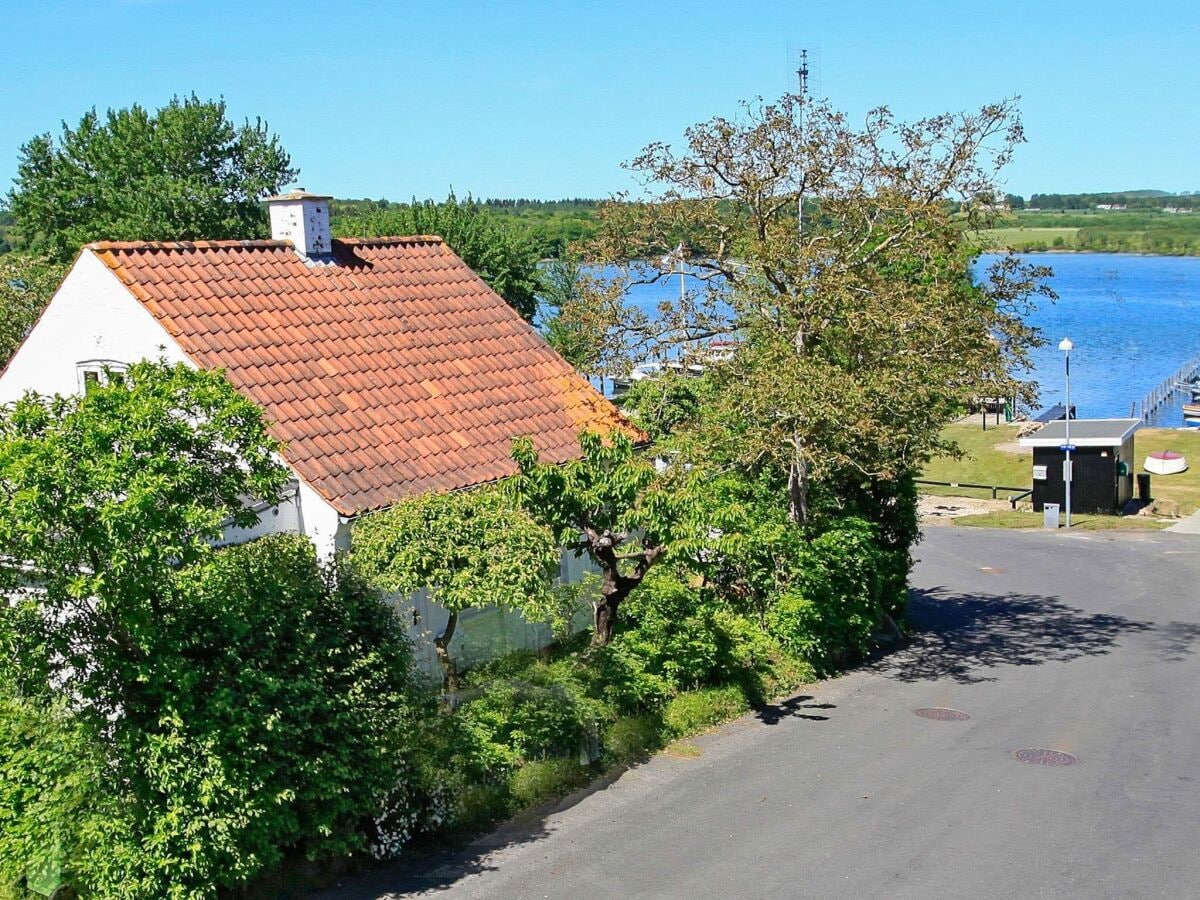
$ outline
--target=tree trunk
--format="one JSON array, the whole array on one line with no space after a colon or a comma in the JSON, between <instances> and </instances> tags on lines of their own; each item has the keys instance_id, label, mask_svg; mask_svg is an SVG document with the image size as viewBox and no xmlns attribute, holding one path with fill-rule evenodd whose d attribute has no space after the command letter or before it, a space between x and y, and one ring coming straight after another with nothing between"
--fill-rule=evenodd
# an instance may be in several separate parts
<instances>
[{"instance_id":1,"label":"tree trunk","mask_svg":"<svg viewBox=\"0 0 1200 900\"><path fill-rule=\"evenodd\" d=\"M610 561L600 559L603 575L600 598L593 604L594 614L594 627L592 641L592 646L604 646L610 643L617 619L619 606L632 588L633 584L626 584L627 579L621 575L617 569L617 563L615 558Z\"/></svg>"},{"instance_id":2,"label":"tree trunk","mask_svg":"<svg viewBox=\"0 0 1200 900\"><path fill-rule=\"evenodd\" d=\"M649 547L636 556L640 557L633 574L622 574L620 564L610 535L604 535L599 539L605 541L593 551L593 558L601 568L602 576L600 599L593 604L594 614L594 627L591 645L595 647L604 646L610 643L616 625L619 606L630 593L640 584L649 568L666 551L663 545Z\"/></svg>"},{"instance_id":3,"label":"tree trunk","mask_svg":"<svg viewBox=\"0 0 1200 900\"><path fill-rule=\"evenodd\" d=\"M595 646L606 646L611 640L616 619L618 604L614 604L609 598L603 598L594 604L594 629L591 644Z\"/></svg>"},{"instance_id":4,"label":"tree trunk","mask_svg":"<svg viewBox=\"0 0 1200 900\"><path fill-rule=\"evenodd\" d=\"M434 639L435 653L443 671L443 688L446 693L454 693L459 689L459 683L457 669L454 661L449 652L449 645L453 638L456 628L459 614L451 611L446 625L442 633Z\"/></svg>"},{"instance_id":5,"label":"tree trunk","mask_svg":"<svg viewBox=\"0 0 1200 900\"><path fill-rule=\"evenodd\" d=\"M789 515L792 522L802 525L806 524L808 519L808 495L809 465L807 459L803 456L798 439L795 444L793 456L789 471L788 485L789 505Z\"/></svg>"}]
</instances>

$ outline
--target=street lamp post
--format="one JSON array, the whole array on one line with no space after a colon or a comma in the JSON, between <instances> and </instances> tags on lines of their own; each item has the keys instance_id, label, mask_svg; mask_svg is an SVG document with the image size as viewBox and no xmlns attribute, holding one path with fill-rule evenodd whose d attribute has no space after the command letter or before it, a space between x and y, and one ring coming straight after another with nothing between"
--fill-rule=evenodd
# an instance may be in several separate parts
<instances>
[{"instance_id":1,"label":"street lamp post","mask_svg":"<svg viewBox=\"0 0 1200 900\"><path fill-rule=\"evenodd\" d=\"M1071 456L1070 429L1071 420L1070 383L1070 354L1074 346L1072 341L1068 338L1064 338L1057 348L1064 353L1065 361L1065 438L1064 442L1065 454L1064 476L1065 494L1065 526L1068 530L1072 526L1071 507L1071 492L1073 476Z\"/></svg>"}]
</instances>

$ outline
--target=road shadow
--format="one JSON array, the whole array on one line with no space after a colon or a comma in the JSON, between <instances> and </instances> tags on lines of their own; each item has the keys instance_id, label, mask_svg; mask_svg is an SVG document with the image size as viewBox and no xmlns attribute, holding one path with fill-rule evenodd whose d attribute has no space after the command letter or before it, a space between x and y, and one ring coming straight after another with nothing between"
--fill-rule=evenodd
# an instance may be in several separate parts
<instances>
[{"instance_id":1,"label":"road shadow","mask_svg":"<svg viewBox=\"0 0 1200 900\"><path fill-rule=\"evenodd\" d=\"M1055 597L1025 594L961 594L942 587L910 591L909 620L914 630L910 643L869 663L868 669L886 677L909 682L950 678L962 684L996 680L987 670L1003 665L1032 666L1110 653L1122 636L1150 631L1155 625L1114 615L1089 612L1066 605ZM1171 652L1181 654L1180 642L1192 640L1198 635L1177 630L1172 637Z\"/></svg>"},{"instance_id":2,"label":"road shadow","mask_svg":"<svg viewBox=\"0 0 1200 900\"><path fill-rule=\"evenodd\" d=\"M837 708L835 704L827 703L813 703L814 697L810 695L797 695L778 702L759 705L753 711L753 717L765 725L776 725L787 719L801 719L815 721L828 721L830 716L807 712L807 710L828 710Z\"/></svg>"},{"instance_id":3,"label":"road shadow","mask_svg":"<svg viewBox=\"0 0 1200 900\"><path fill-rule=\"evenodd\" d=\"M1156 628L1154 647L1161 660L1168 662L1182 662L1195 651L1193 646L1200 637L1200 624L1190 622L1172 621Z\"/></svg>"}]
</instances>

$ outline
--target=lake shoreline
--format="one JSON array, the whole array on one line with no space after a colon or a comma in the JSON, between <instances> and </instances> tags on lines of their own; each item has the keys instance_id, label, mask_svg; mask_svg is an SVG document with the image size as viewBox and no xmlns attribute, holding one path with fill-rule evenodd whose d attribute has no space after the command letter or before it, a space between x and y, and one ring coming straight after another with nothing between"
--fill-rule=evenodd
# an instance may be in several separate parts
<instances>
[{"instance_id":1,"label":"lake shoreline","mask_svg":"<svg viewBox=\"0 0 1200 900\"><path fill-rule=\"evenodd\" d=\"M1168 253L1121 249L1115 250L1072 249L1068 248L1036 249L1024 249L1000 247L983 249L978 255L995 255L1009 252L1021 255L1080 255L1115 256L1160 257L1166 259L1200 258L1200 252L1194 253L1190 252Z\"/></svg>"}]
</instances>

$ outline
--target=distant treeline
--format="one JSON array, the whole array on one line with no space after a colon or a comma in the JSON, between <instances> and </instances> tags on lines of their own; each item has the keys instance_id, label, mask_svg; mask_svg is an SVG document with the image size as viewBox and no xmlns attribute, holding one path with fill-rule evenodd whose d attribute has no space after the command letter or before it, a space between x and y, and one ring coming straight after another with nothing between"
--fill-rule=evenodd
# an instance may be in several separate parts
<instances>
[{"instance_id":1,"label":"distant treeline","mask_svg":"<svg viewBox=\"0 0 1200 900\"><path fill-rule=\"evenodd\" d=\"M496 198L478 199L468 197L460 202L475 204L508 225L522 232L534 246L541 258L559 258L569 244L588 238L595 230L595 211L603 201L589 198L575 198L555 200L511 199ZM339 199L330 204L333 217L354 215L375 210L384 210L401 204L384 199ZM410 203L424 202L414 200Z\"/></svg>"},{"instance_id":2,"label":"distant treeline","mask_svg":"<svg viewBox=\"0 0 1200 900\"><path fill-rule=\"evenodd\" d=\"M1026 207L1043 210L1079 210L1094 209L1100 206L1123 206L1130 210L1136 209L1147 210L1169 208L1200 209L1200 195L1190 192L1175 194L1153 190L1139 190L1139 191L1068 194L1049 193L1045 194L1035 193L1028 200Z\"/></svg>"}]
</instances>

